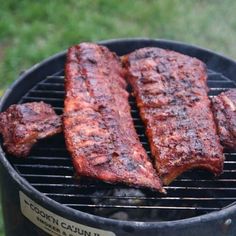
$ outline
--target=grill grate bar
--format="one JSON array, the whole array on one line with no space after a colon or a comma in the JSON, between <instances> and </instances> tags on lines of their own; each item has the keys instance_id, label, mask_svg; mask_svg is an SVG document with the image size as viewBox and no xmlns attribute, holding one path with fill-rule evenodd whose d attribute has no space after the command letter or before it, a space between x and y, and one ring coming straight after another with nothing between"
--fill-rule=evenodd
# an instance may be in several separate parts
<instances>
[{"instance_id":1,"label":"grill grate bar","mask_svg":"<svg viewBox=\"0 0 236 236\"><path fill-rule=\"evenodd\" d=\"M191 201L196 201L194 200L203 201L216 201L223 200L221 201L228 200L236 200L236 197L217 197L219 198L211 197L213 198L207 197L203 198L185 197L154 197L130 196L114 196L104 195L99 197L102 199L124 199L147 200L172 200ZM65 198L69 197L74 198L99 198L96 196L92 195L74 194L53 193L44 193L45 195L50 196L65 197Z\"/></svg>"},{"instance_id":2,"label":"grill grate bar","mask_svg":"<svg viewBox=\"0 0 236 236\"><path fill-rule=\"evenodd\" d=\"M38 160L36 161L45 160L49 160L49 158L44 156L29 156L30 160ZM50 157L50 160L71 160L69 158L65 157ZM55 166L55 163L54 164Z\"/></svg>"},{"instance_id":3,"label":"grill grate bar","mask_svg":"<svg viewBox=\"0 0 236 236\"><path fill-rule=\"evenodd\" d=\"M207 183L211 182L215 182L215 180L213 179L207 180L209 179L193 179L195 180L191 179L186 179L182 178L179 180L178 179L174 181L174 183L180 181L178 182L209 182ZM236 179L218 179L217 182L236 182Z\"/></svg>"},{"instance_id":4,"label":"grill grate bar","mask_svg":"<svg viewBox=\"0 0 236 236\"><path fill-rule=\"evenodd\" d=\"M106 186L100 185L102 186L97 186L96 184L92 185L72 184L65 184L45 183L32 183L32 186L43 187L76 187L89 189L88 188L94 189L92 188L101 189L112 189L115 187L113 186ZM232 191L236 191L236 187L205 187L185 186L184 187L180 186L166 186L165 189L170 190L211 190L224 191L228 191L228 190Z\"/></svg>"},{"instance_id":5,"label":"grill grate bar","mask_svg":"<svg viewBox=\"0 0 236 236\"><path fill-rule=\"evenodd\" d=\"M212 78L214 79L209 79L208 78L207 83L213 86L215 86L215 84L218 85L218 84L222 84L223 87L224 85L224 87L229 85L229 84L233 86L234 86L235 83L231 80L225 80L221 81L223 80L219 80Z\"/></svg>"},{"instance_id":6,"label":"grill grate bar","mask_svg":"<svg viewBox=\"0 0 236 236\"><path fill-rule=\"evenodd\" d=\"M129 209L154 209L159 210L157 209L172 210L195 210L212 211L217 211L221 209L222 208L216 208L198 207L179 207L157 206L150 206L142 205L138 206L124 205L112 205L94 204L63 204L69 207L77 208L77 207L102 208L112 208Z\"/></svg>"},{"instance_id":7,"label":"grill grate bar","mask_svg":"<svg viewBox=\"0 0 236 236\"><path fill-rule=\"evenodd\" d=\"M47 98L35 97L37 96L32 97L28 96L29 97L23 97L22 100L25 101L40 101L42 100L50 102L62 102L64 101L63 98Z\"/></svg>"},{"instance_id":8,"label":"grill grate bar","mask_svg":"<svg viewBox=\"0 0 236 236\"><path fill-rule=\"evenodd\" d=\"M45 96L50 96L54 97L58 95L59 97L64 96L65 92L64 91L60 91L54 90L55 91L49 90L43 90L37 89L33 89L29 94L30 96L34 98L35 97L41 97L45 98Z\"/></svg>"},{"instance_id":9,"label":"grill grate bar","mask_svg":"<svg viewBox=\"0 0 236 236\"><path fill-rule=\"evenodd\" d=\"M32 174L23 174L20 176L27 178L31 177L40 178L46 178L46 179L50 178L48 179L53 178L60 178L64 179L64 178L68 179L72 179L75 177L71 175L72 176L58 175L48 175Z\"/></svg>"},{"instance_id":10,"label":"grill grate bar","mask_svg":"<svg viewBox=\"0 0 236 236\"><path fill-rule=\"evenodd\" d=\"M210 88L210 91L219 91L220 92L229 90L227 89L229 88L224 88L218 87L220 88Z\"/></svg>"},{"instance_id":11,"label":"grill grate bar","mask_svg":"<svg viewBox=\"0 0 236 236\"><path fill-rule=\"evenodd\" d=\"M74 168L70 166L62 166L48 165L44 165L40 164L36 165L24 164L15 164L13 165L17 168L23 167L24 168L28 168L32 169L32 168L36 169L34 168L39 169L66 169L71 170Z\"/></svg>"},{"instance_id":12,"label":"grill grate bar","mask_svg":"<svg viewBox=\"0 0 236 236\"><path fill-rule=\"evenodd\" d=\"M224 170L223 173L236 173L236 170Z\"/></svg>"},{"instance_id":13,"label":"grill grate bar","mask_svg":"<svg viewBox=\"0 0 236 236\"><path fill-rule=\"evenodd\" d=\"M58 86L63 86L64 89L64 83L58 82L60 83L52 82L47 82L50 80L46 80L42 82L41 81L40 86L44 85L54 87L58 87L56 86L60 87Z\"/></svg>"},{"instance_id":14,"label":"grill grate bar","mask_svg":"<svg viewBox=\"0 0 236 236\"><path fill-rule=\"evenodd\" d=\"M61 79L63 82L64 84L64 77L66 76L53 75L51 76L47 76L47 79L54 79L52 80L57 79Z\"/></svg>"}]
</instances>

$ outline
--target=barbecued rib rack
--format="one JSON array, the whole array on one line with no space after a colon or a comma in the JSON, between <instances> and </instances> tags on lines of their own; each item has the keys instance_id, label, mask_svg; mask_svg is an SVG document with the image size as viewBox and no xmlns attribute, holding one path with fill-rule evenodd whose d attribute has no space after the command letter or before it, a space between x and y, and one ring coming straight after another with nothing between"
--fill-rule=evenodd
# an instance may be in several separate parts
<instances>
[{"instance_id":1,"label":"barbecued rib rack","mask_svg":"<svg viewBox=\"0 0 236 236\"><path fill-rule=\"evenodd\" d=\"M79 179L75 174L70 157L66 149L63 134L44 140L40 141L33 149L30 156L26 159L9 158L12 164L19 174L27 180L36 189L52 199L62 204L75 209L101 216L106 217L124 220L151 221L164 220L174 220L196 216L219 210L236 201L236 153L228 151L225 152L226 162L225 160L224 172L219 179L214 179L209 173L199 170L190 171L184 174L173 182L170 186L166 187L168 193L166 196L149 190L131 188L124 185L112 185L97 181L84 178ZM43 101L52 105L58 114L62 114L64 98L64 72L63 70L49 76L37 84L23 96L19 103L38 101ZM208 69L208 85L210 88L209 96L214 96L221 92L230 88L236 87L235 83L223 75ZM144 133L144 128L139 116L134 99L130 96L130 104L132 108L132 114L136 129L143 145L150 156L149 146Z\"/></svg>"}]
</instances>

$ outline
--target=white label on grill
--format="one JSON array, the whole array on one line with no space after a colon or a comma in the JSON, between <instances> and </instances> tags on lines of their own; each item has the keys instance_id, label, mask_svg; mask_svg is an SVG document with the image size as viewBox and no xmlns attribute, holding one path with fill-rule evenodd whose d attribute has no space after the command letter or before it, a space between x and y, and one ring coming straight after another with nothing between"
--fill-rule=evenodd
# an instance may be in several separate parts
<instances>
[{"instance_id":1,"label":"white label on grill","mask_svg":"<svg viewBox=\"0 0 236 236\"><path fill-rule=\"evenodd\" d=\"M60 216L42 207L32 200L21 191L19 193L21 209L23 215L30 220L30 221L43 230L53 236L116 236L113 232L103 230L90 227L71 221Z\"/></svg>"}]
</instances>

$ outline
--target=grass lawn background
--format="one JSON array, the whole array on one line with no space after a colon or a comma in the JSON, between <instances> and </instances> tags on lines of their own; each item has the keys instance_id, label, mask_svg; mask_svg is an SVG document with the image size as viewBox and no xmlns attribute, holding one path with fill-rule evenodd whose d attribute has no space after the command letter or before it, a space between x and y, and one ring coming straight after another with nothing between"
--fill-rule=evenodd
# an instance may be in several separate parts
<instances>
[{"instance_id":1,"label":"grass lawn background","mask_svg":"<svg viewBox=\"0 0 236 236\"><path fill-rule=\"evenodd\" d=\"M113 38L140 37L161 38L181 41L211 49L232 58L236 59L236 1L232 0L149 0L69 0L65 1L59 0L43 0L39 1L25 0L0 0L0 95L17 77L19 73L45 58L65 49L74 44L84 41L96 41ZM0 236L4 235L0 217Z\"/></svg>"}]
</instances>

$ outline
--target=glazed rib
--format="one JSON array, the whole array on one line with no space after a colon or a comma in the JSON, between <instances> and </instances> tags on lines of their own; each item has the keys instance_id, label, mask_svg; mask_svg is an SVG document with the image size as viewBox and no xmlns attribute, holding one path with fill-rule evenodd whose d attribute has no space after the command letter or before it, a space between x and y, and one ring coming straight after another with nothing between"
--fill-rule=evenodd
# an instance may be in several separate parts
<instances>
[{"instance_id":1,"label":"glazed rib","mask_svg":"<svg viewBox=\"0 0 236 236\"><path fill-rule=\"evenodd\" d=\"M5 112L0 113L0 133L2 134L4 141L3 145L8 153L18 157L25 157L29 154L31 149L37 140L52 136L62 131L61 122L61 117L56 114L51 106L43 102L34 102L28 103L15 105L11 105Z\"/></svg>"},{"instance_id":2,"label":"glazed rib","mask_svg":"<svg viewBox=\"0 0 236 236\"><path fill-rule=\"evenodd\" d=\"M215 119L217 126L217 130L220 137L220 140L224 147L234 150L236 149L236 89L230 89L229 91L223 92L217 96L212 98L213 111Z\"/></svg>"},{"instance_id":3,"label":"glazed rib","mask_svg":"<svg viewBox=\"0 0 236 236\"><path fill-rule=\"evenodd\" d=\"M134 186L148 187L156 190L163 191L158 177L139 140L134 127L130 113L130 107L128 103L128 94L126 90L126 83L123 77L123 71L119 59L105 47L90 43L82 43L82 44L72 47L68 51L65 71L66 75L65 86L66 94L64 110L64 129L67 148L71 154L76 172L80 175L95 178L107 182L114 183L119 182Z\"/></svg>"},{"instance_id":4,"label":"glazed rib","mask_svg":"<svg viewBox=\"0 0 236 236\"><path fill-rule=\"evenodd\" d=\"M154 158L156 168L164 184L168 184L186 170L194 168L203 168L208 170L217 176L222 172L224 159L223 154L210 108L210 102L207 96L207 90L206 82L207 76L205 66L202 62L197 59L186 56L176 52L155 48L142 48L122 58L125 66L128 70L128 79L131 84L136 99L140 114L146 128L146 132L151 148L151 152Z\"/></svg>"}]
</instances>

